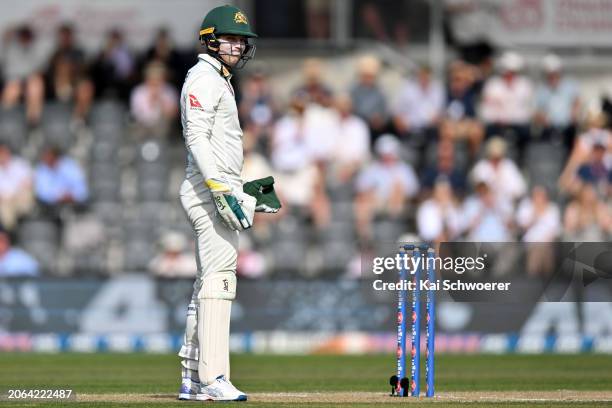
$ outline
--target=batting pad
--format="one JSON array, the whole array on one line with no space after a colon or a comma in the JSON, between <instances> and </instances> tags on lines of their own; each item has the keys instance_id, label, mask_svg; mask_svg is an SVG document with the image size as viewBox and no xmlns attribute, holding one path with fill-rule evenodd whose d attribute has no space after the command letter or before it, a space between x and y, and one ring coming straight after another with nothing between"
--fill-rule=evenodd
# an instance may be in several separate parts
<instances>
[{"instance_id":1,"label":"batting pad","mask_svg":"<svg viewBox=\"0 0 612 408\"><path fill-rule=\"evenodd\" d=\"M199 299L217 299L232 300L235 298L236 290L236 279L235 272L231 271L232 272L217 272L209 274L202 279L202 287L198 295Z\"/></svg>"},{"instance_id":2,"label":"batting pad","mask_svg":"<svg viewBox=\"0 0 612 408\"><path fill-rule=\"evenodd\" d=\"M182 365L186 368L192 370L197 370L198 350L199 349L197 333L197 327L198 315L197 304L192 302L188 307L186 323L186 328L184 336L183 343L178 355L183 358Z\"/></svg>"},{"instance_id":3,"label":"batting pad","mask_svg":"<svg viewBox=\"0 0 612 408\"><path fill-rule=\"evenodd\" d=\"M201 381L207 385L213 383L218 376L223 375L229 380L229 335L231 306L232 300L204 298L199 300L199 306L200 315L198 321L199 353L198 372Z\"/></svg>"}]
</instances>

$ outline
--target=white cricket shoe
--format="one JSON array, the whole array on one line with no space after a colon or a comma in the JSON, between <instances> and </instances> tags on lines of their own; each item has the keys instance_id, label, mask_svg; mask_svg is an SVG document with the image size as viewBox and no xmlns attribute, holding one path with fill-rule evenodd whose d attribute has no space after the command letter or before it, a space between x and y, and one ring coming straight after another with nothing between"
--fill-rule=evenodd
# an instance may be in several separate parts
<instances>
[{"instance_id":1,"label":"white cricket shoe","mask_svg":"<svg viewBox=\"0 0 612 408\"><path fill-rule=\"evenodd\" d=\"M220 375L212 384L206 386L202 386L196 396L197 401L207 401L211 400L216 401L247 401L247 395L240 391L229 381L225 379L224 375Z\"/></svg>"},{"instance_id":2,"label":"white cricket shoe","mask_svg":"<svg viewBox=\"0 0 612 408\"><path fill-rule=\"evenodd\" d=\"M201 387L201 383L199 381L195 381L190 378L182 378L182 381L179 393L178 400L196 400L196 397Z\"/></svg>"}]
</instances>

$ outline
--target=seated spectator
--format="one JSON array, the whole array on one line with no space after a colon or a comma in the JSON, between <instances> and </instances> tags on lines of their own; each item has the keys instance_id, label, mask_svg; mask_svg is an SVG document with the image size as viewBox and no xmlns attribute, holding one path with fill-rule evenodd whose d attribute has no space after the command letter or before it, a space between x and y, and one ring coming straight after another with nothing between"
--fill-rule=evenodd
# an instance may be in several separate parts
<instances>
[{"instance_id":1,"label":"seated spectator","mask_svg":"<svg viewBox=\"0 0 612 408\"><path fill-rule=\"evenodd\" d=\"M561 217L559 209L555 203L550 201L547 190L541 186L535 186L532 190L530 197L526 197L520 203L516 215L516 222L521 231L523 242L553 242L559 238L561 231Z\"/></svg>"},{"instance_id":2,"label":"seated spectator","mask_svg":"<svg viewBox=\"0 0 612 408\"><path fill-rule=\"evenodd\" d=\"M601 143L596 143L592 150L590 160L579 167L576 176L576 186L571 188L570 191L575 193L579 190L583 184L593 184L599 196L604 199L608 193L610 176L612 178L612 160L606 160L606 147Z\"/></svg>"},{"instance_id":3,"label":"seated spectator","mask_svg":"<svg viewBox=\"0 0 612 408\"><path fill-rule=\"evenodd\" d=\"M377 82L380 69L380 62L375 56L363 56L358 63L358 78L357 83L353 85L350 91L352 101L355 114L366 121L373 135L379 135L385 132L388 127L389 115L386 98Z\"/></svg>"},{"instance_id":4,"label":"seated spectator","mask_svg":"<svg viewBox=\"0 0 612 408\"><path fill-rule=\"evenodd\" d=\"M50 146L43 149L40 160L35 169L34 189L36 198L40 201L40 203L54 214L54 209L58 209L62 206L68 204L82 204L88 199L88 189L84 172L76 160L68 156L62 155L58 148Z\"/></svg>"},{"instance_id":5,"label":"seated spectator","mask_svg":"<svg viewBox=\"0 0 612 408\"><path fill-rule=\"evenodd\" d=\"M453 194L451 184L443 176L435 181L432 197L424 201L418 208L416 217L419 236L423 241L432 242L454 241L461 234L461 214L460 209Z\"/></svg>"},{"instance_id":6,"label":"seated spectator","mask_svg":"<svg viewBox=\"0 0 612 408\"><path fill-rule=\"evenodd\" d=\"M307 107L308 101L308 96L303 92L296 92L291 97L288 112L276 122L272 140L271 153L271 158L274 168L280 171L292 171L307 166L311 160L307 155L307 151L304 137L302 133L302 124L304 120L304 113Z\"/></svg>"},{"instance_id":7,"label":"seated spectator","mask_svg":"<svg viewBox=\"0 0 612 408\"><path fill-rule=\"evenodd\" d=\"M181 55L176 49L172 41L171 36L167 28L162 27L157 31L153 45L145 53L144 59L140 64L139 71L143 71L146 66L153 62L159 63L166 67L167 72L166 79L175 89L180 90L188 68L183 62Z\"/></svg>"},{"instance_id":8,"label":"seated spectator","mask_svg":"<svg viewBox=\"0 0 612 408\"><path fill-rule=\"evenodd\" d=\"M20 217L27 214L31 211L33 206L32 169L31 165L25 160L17 156L13 156L10 149L7 145L0 143L0 225L6 230L11 231L15 228Z\"/></svg>"},{"instance_id":9,"label":"seated spectator","mask_svg":"<svg viewBox=\"0 0 612 408\"><path fill-rule=\"evenodd\" d=\"M555 260L555 252L553 243L559 238L562 230L560 211L556 204L549 200L548 193L544 187L536 186L532 190L531 197L524 199L519 205L516 217L516 222L521 231L522 241L530 243L526 246L526 267L528 276L549 276L553 271Z\"/></svg>"},{"instance_id":10,"label":"seated spectator","mask_svg":"<svg viewBox=\"0 0 612 408\"><path fill-rule=\"evenodd\" d=\"M603 146L605 150L603 160L604 166L608 167L612 166L612 134L609 130L605 128L606 122L605 115L601 112L589 112L587 120L587 130L578 137L560 178L559 183L562 190L571 194L576 193L576 183L578 171L583 165L594 159L598 155L594 151L597 146Z\"/></svg>"},{"instance_id":11,"label":"seated spectator","mask_svg":"<svg viewBox=\"0 0 612 408\"><path fill-rule=\"evenodd\" d=\"M242 121L250 125L256 137L265 136L270 134L276 114L276 105L273 96L271 87L264 69L261 65L256 65L256 69L246 80L242 88L242 96L239 107L239 110Z\"/></svg>"},{"instance_id":12,"label":"seated spectator","mask_svg":"<svg viewBox=\"0 0 612 408\"><path fill-rule=\"evenodd\" d=\"M481 110L482 119L486 125L486 136L499 135L505 138L510 137L516 138L521 156L530 136L530 121L532 116L533 96L533 85L527 77L520 75L524 62L521 56L513 52L506 52L499 61L501 76L495 76L487 80L483 90Z\"/></svg>"},{"instance_id":13,"label":"seated spectator","mask_svg":"<svg viewBox=\"0 0 612 408\"><path fill-rule=\"evenodd\" d=\"M154 62L147 66L145 72L145 81L141 84L135 87L131 95L130 108L138 126L138 132L142 138L153 137L164 137L168 134L169 128L178 114L178 95L175 89L167 82L165 77L166 73L165 67L160 63Z\"/></svg>"},{"instance_id":14,"label":"seated spectator","mask_svg":"<svg viewBox=\"0 0 612 408\"><path fill-rule=\"evenodd\" d=\"M151 261L149 265L149 270L156 276L166 278L170 278L195 277L197 272L197 268L194 251L187 251L187 240L184 235L176 232L169 232L162 236L160 241L162 252L155 256Z\"/></svg>"},{"instance_id":15,"label":"seated spectator","mask_svg":"<svg viewBox=\"0 0 612 408\"><path fill-rule=\"evenodd\" d=\"M36 36L33 30L27 25L9 29L4 33L2 63L1 70L5 79L5 83L2 93L2 107L11 108L18 104L22 97L25 101L27 121L32 125L38 124L42 112L44 96L44 84L42 72L45 61L45 54L36 41Z\"/></svg>"},{"instance_id":16,"label":"seated spectator","mask_svg":"<svg viewBox=\"0 0 612 408\"><path fill-rule=\"evenodd\" d=\"M328 107L331 105L333 94L331 88L323 82L323 77L322 73L323 67L323 63L320 59L314 58L309 58L304 61L303 68L303 84L298 87L294 92L304 92L308 98L308 102Z\"/></svg>"},{"instance_id":17,"label":"seated spectator","mask_svg":"<svg viewBox=\"0 0 612 408\"><path fill-rule=\"evenodd\" d=\"M484 128L481 122L477 119L476 115L478 94L475 84L476 77L475 68L460 60L458 60L450 64L449 81L446 94L445 109L440 126L440 139L449 139L453 141L460 140L467 140L469 144L471 156L475 157L479 150L484 134Z\"/></svg>"},{"instance_id":18,"label":"seated spectator","mask_svg":"<svg viewBox=\"0 0 612 408\"><path fill-rule=\"evenodd\" d=\"M568 148L572 147L575 135L578 118L580 111L580 105L578 83L564 75L562 60L557 56L552 54L544 57L541 64L544 77L544 81L538 85L536 92L536 109L534 117L534 122L543 128L542 135L546 140L554 137L563 140Z\"/></svg>"},{"instance_id":19,"label":"seated spectator","mask_svg":"<svg viewBox=\"0 0 612 408\"><path fill-rule=\"evenodd\" d=\"M117 29L113 29L108 33L105 44L102 51L95 60L92 66L92 77L95 82L96 97L117 97L127 101L129 93L135 74L135 63L134 58L125 41L122 32Z\"/></svg>"},{"instance_id":20,"label":"seated spectator","mask_svg":"<svg viewBox=\"0 0 612 408\"><path fill-rule=\"evenodd\" d=\"M365 242L370 241L371 223L375 216L380 215L395 218L401 217L406 209L406 200L415 197L419 189L419 184L415 173L411 166L403 162L400 158L401 144L395 136L386 134L379 137L375 144L375 152L378 158L358 174L356 181L357 196L355 202L355 215L359 237Z\"/></svg>"},{"instance_id":21,"label":"seated spectator","mask_svg":"<svg viewBox=\"0 0 612 408\"><path fill-rule=\"evenodd\" d=\"M35 259L26 252L16 247L12 247L8 234L0 230L0 278L13 277L31 277L39 275L39 264Z\"/></svg>"},{"instance_id":22,"label":"seated spectator","mask_svg":"<svg viewBox=\"0 0 612 408\"><path fill-rule=\"evenodd\" d=\"M464 197L467 187L467 178L465 172L455 164L455 151L453 141L446 139L441 139L438 145L437 152L437 159L434 166L426 167L422 174L422 187L424 195L427 196L433 189L435 184L438 179L443 178L447 180L451 187L454 195L460 198Z\"/></svg>"},{"instance_id":23,"label":"seated spectator","mask_svg":"<svg viewBox=\"0 0 612 408\"><path fill-rule=\"evenodd\" d=\"M467 234L467 240L477 242L505 242L513 240L511 231L513 212L513 208L511 202L499 195L487 182L481 181L476 183L475 194L467 199L464 204L462 212L463 216L463 229Z\"/></svg>"},{"instance_id":24,"label":"seated spectator","mask_svg":"<svg viewBox=\"0 0 612 408\"><path fill-rule=\"evenodd\" d=\"M471 172L471 177L474 182L484 181L494 190L496 195L500 196L503 199L512 202L522 197L526 192L526 183L517 165L510 159L505 157L506 151L506 143L500 137L496 137L488 141L486 148L487 158L477 162Z\"/></svg>"},{"instance_id":25,"label":"seated spectator","mask_svg":"<svg viewBox=\"0 0 612 408\"><path fill-rule=\"evenodd\" d=\"M252 180L266 177L273 174L272 167L268 160L258 149L255 133L249 125L247 125L244 130L243 140L244 160L242 175L243 180Z\"/></svg>"},{"instance_id":26,"label":"seated spectator","mask_svg":"<svg viewBox=\"0 0 612 408\"><path fill-rule=\"evenodd\" d=\"M312 122L306 116L308 97L306 93L300 90L292 95L289 112L277 121L272 135L271 158L273 166L276 172L278 192L282 202L287 204L287 213L292 206L306 211L311 217L316 226L321 227L327 224L330 214L329 202L325 189L324 175L319 160L319 152L312 145L313 138L308 135L314 133L311 128ZM317 110L322 109L316 106Z\"/></svg>"},{"instance_id":27,"label":"seated spectator","mask_svg":"<svg viewBox=\"0 0 612 408\"><path fill-rule=\"evenodd\" d=\"M573 199L565 209L564 218L564 240L572 242L599 242L608 240L608 236L612 233L612 217L610 210L604 202L598 199L594 186L591 184L584 184L574 200Z\"/></svg>"},{"instance_id":28,"label":"seated spectator","mask_svg":"<svg viewBox=\"0 0 612 408\"><path fill-rule=\"evenodd\" d=\"M336 97L334 106L337 116L337 129L333 134L335 141L331 158L331 163L333 175L335 180L341 183L345 183L351 181L355 174L370 158L370 135L367 125L364 120L353 114L351 97L347 94L343 94Z\"/></svg>"},{"instance_id":29,"label":"seated spectator","mask_svg":"<svg viewBox=\"0 0 612 408\"><path fill-rule=\"evenodd\" d=\"M417 74L415 79L410 79L405 82L399 92L394 109L394 123L398 133L404 137L408 137L412 134L419 133L424 133L429 138L437 136L437 125L442 113L445 98L443 86L431 77L431 69L424 65L419 67Z\"/></svg>"},{"instance_id":30,"label":"seated spectator","mask_svg":"<svg viewBox=\"0 0 612 408\"><path fill-rule=\"evenodd\" d=\"M65 24L60 26L57 32L56 48L51 57L49 62L49 66L45 75L46 89L46 96L48 100L74 104L74 114L75 118L83 120L89 111L92 102L94 91L92 82L88 76L84 53L82 49L76 45L74 38L74 31L71 25Z\"/></svg>"}]
</instances>

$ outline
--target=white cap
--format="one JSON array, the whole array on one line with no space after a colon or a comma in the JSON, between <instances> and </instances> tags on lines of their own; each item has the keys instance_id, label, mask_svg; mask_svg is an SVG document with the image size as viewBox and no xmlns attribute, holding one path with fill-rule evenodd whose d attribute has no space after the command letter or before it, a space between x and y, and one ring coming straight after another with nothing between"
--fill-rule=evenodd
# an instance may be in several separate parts
<instances>
[{"instance_id":1,"label":"white cap","mask_svg":"<svg viewBox=\"0 0 612 408\"><path fill-rule=\"evenodd\" d=\"M563 67L563 63L560 57L554 54L548 54L543 58L541 64L542 70L547 73L552 73L561 71Z\"/></svg>"},{"instance_id":2,"label":"white cap","mask_svg":"<svg viewBox=\"0 0 612 408\"><path fill-rule=\"evenodd\" d=\"M374 148L376 153L379 155L391 155L400 156L401 144L395 136L391 134L383 134L376 140Z\"/></svg>"},{"instance_id":3,"label":"white cap","mask_svg":"<svg viewBox=\"0 0 612 408\"><path fill-rule=\"evenodd\" d=\"M504 71L508 71L517 72L521 70L524 66L524 60L522 56L515 52L509 51L503 54L499 60L499 64L500 68Z\"/></svg>"}]
</instances>

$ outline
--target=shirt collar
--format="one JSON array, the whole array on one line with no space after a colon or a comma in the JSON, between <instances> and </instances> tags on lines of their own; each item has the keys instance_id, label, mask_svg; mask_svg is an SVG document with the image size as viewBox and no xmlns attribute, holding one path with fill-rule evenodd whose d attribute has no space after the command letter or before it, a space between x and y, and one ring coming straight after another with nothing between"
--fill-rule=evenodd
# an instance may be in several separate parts
<instances>
[{"instance_id":1,"label":"shirt collar","mask_svg":"<svg viewBox=\"0 0 612 408\"><path fill-rule=\"evenodd\" d=\"M198 54L198 58L208 63L214 67L219 73L223 77L228 80L232 78L232 74L228 68L217 59L207 54Z\"/></svg>"}]
</instances>

